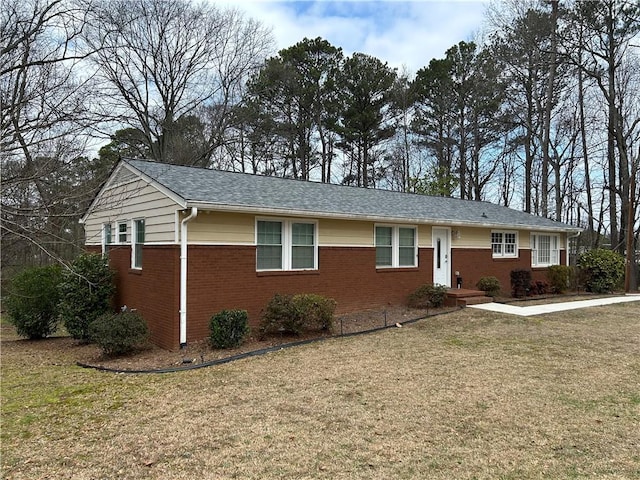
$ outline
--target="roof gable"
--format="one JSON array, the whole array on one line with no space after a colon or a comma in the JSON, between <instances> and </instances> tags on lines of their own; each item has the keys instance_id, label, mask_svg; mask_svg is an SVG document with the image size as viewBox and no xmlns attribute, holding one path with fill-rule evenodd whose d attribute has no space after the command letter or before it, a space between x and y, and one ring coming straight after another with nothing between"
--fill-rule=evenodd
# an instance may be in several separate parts
<instances>
[{"instance_id":1,"label":"roof gable","mask_svg":"<svg viewBox=\"0 0 640 480\"><path fill-rule=\"evenodd\" d=\"M168 195L180 199L179 203L185 206L226 210L247 211L285 215L300 215L402 222L484 226L489 227L506 227L563 231L580 231L576 227L487 202L464 200L447 197L439 197L289 179L166 164L142 160L122 160L129 166Z\"/></svg>"}]
</instances>

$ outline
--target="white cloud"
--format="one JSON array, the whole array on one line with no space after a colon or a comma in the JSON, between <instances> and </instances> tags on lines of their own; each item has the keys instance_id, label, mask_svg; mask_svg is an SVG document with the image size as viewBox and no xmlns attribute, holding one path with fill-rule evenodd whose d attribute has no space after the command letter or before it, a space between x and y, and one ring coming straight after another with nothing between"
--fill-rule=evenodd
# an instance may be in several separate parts
<instances>
[{"instance_id":1,"label":"white cloud","mask_svg":"<svg viewBox=\"0 0 640 480\"><path fill-rule=\"evenodd\" d=\"M341 47L348 56L357 51L375 56L396 68L406 65L412 74L425 65L433 58L442 58L448 48L461 41L469 41L481 30L485 3L478 1L331 1L287 1L254 0L232 3L216 0L219 5L232 5L244 11L251 17L272 28L278 50L291 46L304 38L322 37L337 47Z\"/></svg>"}]
</instances>

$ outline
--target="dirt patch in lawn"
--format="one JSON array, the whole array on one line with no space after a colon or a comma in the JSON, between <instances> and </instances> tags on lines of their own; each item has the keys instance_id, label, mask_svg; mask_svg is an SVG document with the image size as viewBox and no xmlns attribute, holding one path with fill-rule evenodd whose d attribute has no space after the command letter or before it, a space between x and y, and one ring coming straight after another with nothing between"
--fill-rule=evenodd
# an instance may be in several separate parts
<instances>
[{"instance_id":1,"label":"dirt patch in lawn","mask_svg":"<svg viewBox=\"0 0 640 480\"><path fill-rule=\"evenodd\" d=\"M213 349L208 340L192 342L178 351L169 351L151 344L128 355L113 357L105 356L97 345L83 343L66 336L52 337L37 341L18 339L11 325L2 325L2 342L3 350L11 349L11 343L16 342L24 347L28 345L30 350L58 350L65 353L62 357L86 366L123 371L149 371L171 369L190 368L215 361L274 347L311 340L342 336L398 325L414 320L457 310L457 308L421 309L411 309L400 306L391 306L384 308L367 310L336 316L333 332L317 331L306 332L300 335L279 334L261 338L252 332L240 347L231 349Z\"/></svg>"}]
</instances>

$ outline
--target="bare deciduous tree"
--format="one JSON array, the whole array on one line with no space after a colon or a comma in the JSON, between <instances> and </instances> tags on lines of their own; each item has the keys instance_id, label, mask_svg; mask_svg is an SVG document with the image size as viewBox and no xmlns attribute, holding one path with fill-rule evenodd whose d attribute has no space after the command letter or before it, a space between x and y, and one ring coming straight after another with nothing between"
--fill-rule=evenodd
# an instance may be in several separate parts
<instances>
[{"instance_id":1,"label":"bare deciduous tree","mask_svg":"<svg viewBox=\"0 0 640 480\"><path fill-rule=\"evenodd\" d=\"M79 246L82 235L77 224L82 208L93 193L91 182L86 182L89 169L85 163L77 168L84 151L84 142L77 139L87 128L90 75L80 69L81 61L90 53L79 40L89 6L68 1L10 0L3 3L0 30L0 114L2 177L1 197L2 207L2 251L3 269L15 263L24 264L47 262L51 258L62 260L71 257Z\"/></svg>"},{"instance_id":2,"label":"bare deciduous tree","mask_svg":"<svg viewBox=\"0 0 640 480\"><path fill-rule=\"evenodd\" d=\"M85 38L98 53L94 57L102 83L101 115L112 122L138 129L142 132L154 159L166 162L208 166L213 150L224 142L224 133L232 116L228 114L232 106L239 101L246 78L260 65L271 44L271 34L257 22L247 19L239 10L223 10L206 3L196 4L183 0L109 0L99 4ZM179 138L188 133L181 127L194 125L192 119L200 116L202 141L186 158L183 151L178 157L175 145L183 145Z\"/></svg>"}]
</instances>

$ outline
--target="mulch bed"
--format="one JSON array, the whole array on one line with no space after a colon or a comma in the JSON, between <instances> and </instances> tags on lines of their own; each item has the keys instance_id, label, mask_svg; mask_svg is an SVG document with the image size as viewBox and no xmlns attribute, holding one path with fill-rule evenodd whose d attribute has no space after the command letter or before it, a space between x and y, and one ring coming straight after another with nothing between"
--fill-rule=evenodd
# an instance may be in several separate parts
<instances>
[{"instance_id":1,"label":"mulch bed","mask_svg":"<svg viewBox=\"0 0 640 480\"><path fill-rule=\"evenodd\" d=\"M336 316L333 332L307 332L300 335L281 334L260 338L256 335L251 334L240 347L229 349L213 349L207 340L192 342L178 351L168 351L152 345L126 356L106 357L96 345L85 345L80 349L77 361L84 366L125 371L142 371L188 368L247 353L284 345L317 339L336 337L398 325L428 316L457 310L457 308L421 309L410 309L406 307L390 306L383 309L374 309ZM70 343L77 342L67 339Z\"/></svg>"},{"instance_id":2,"label":"mulch bed","mask_svg":"<svg viewBox=\"0 0 640 480\"><path fill-rule=\"evenodd\" d=\"M29 351L36 356L45 355L49 358L59 358L61 363L73 362L85 366L114 371L131 372L182 369L187 369L257 351L297 343L354 334L398 325L425 317L457 310L457 308L423 309L411 309L399 306L389 306L385 308L373 309L336 316L333 332L310 331L299 335L279 334L261 338L251 333L240 347L231 349L213 349L208 340L190 343L185 347L176 351L169 351L151 344L128 355L113 357L105 356L97 345L79 341L67 336L54 336L39 340L29 340L18 337L13 326L3 323L1 335L3 352L9 354L16 349L24 350L27 345ZM58 351L61 355L50 355Z\"/></svg>"}]
</instances>

